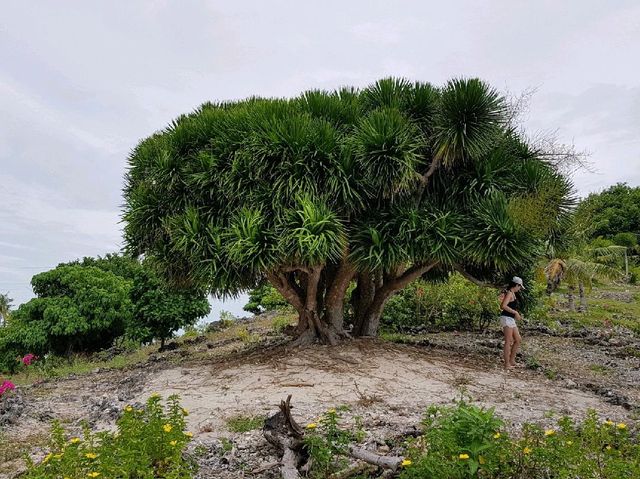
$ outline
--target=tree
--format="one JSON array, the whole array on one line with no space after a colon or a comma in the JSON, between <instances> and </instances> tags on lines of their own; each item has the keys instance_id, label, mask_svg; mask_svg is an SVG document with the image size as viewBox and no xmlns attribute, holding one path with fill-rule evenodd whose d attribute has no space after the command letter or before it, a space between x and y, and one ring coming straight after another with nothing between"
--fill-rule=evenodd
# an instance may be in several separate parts
<instances>
[{"instance_id":1,"label":"tree","mask_svg":"<svg viewBox=\"0 0 640 479\"><path fill-rule=\"evenodd\" d=\"M592 239L600 236L610 239L620 233L631 233L637 239L640 235L640 187L631 187L624 183L618 183L599 193L593 193L579 203L576 209L576 221L588 230ZM626 240L633 242L633 238Z\"/></svg>"},{"instance_id":2,"label":"tree","mask_svg":"<svg viewBox=\"0 0 640 479\"><path fill-rule=\"evenodd\" d=\"M4 324L9 317L13 300L13 299L8 296L8 293L4 294L0 293L0 327Z\"/></svg>"},{"instance_id":3,"label":"tree","mask_svg":"<svg viewBox=\"0 0 640 479\"><path fill-rule=\"evenodd\" d=\"M17 349L20 354L28 352L41 355L52 352L56 354L67 354L78 351L90 352L109 346L114 339L123 334L132 312L129 296L132 283L121 277L94 267L83 267L76 265L61 265L52 270L35 275L30 282L37 297L21 305L13 315L4 339L7 349Z\"/></svg>"},{"instance_id":4,"label":"tree","mask_svg":"<svg viewBox=\"0 0 640 479\"><path fill-rule=\"evenodd\" d=\"M347 335L344 323L345 293L353 281L356 285L351 298L354 315L351 335L375 335L383 308L392 295L420 276L458 271L477 282L496 281L531 267L547 239L552 238L571 205L571 185L556 169L549 155L530 146L510 121L506 100L486 83L476 79L454 79L441 88L392 78L381 80L363 90L347 88L332 92L310 91L290 100L252 98L242 101L203 105L191 114L179 117L166 129L142 141L130 155L124 195L125 238L130 253L143 255L157 264L165 277L174 283L200 286L215 294L231 296L268 280L298 312L298 345L317 339L330 344Z\"/></svg>"},{"instance_id":5,"label":"tree","mask_svg":"<svg viewBox=\"0 0 640 479\"><path fill-rule=\"evenodd\" d=\"M568 306L571 311L575 310L574 294L577 286L579 292L580 304L579 310L585 313L587 309L587 305L585 293L585 286L590 289L594 279L603 280L609 280L618 278L622 275L619 270L607 263L611 263L612 259L619 257L626 248L618 246L610 246L598 248L583 248L580 252L577 248L564 254L564 258L552 258L544 269L548 281L547 294L551 294L563 280L567 282L568 294Z\"/></svg>"},{"instance_id":6,"label":"tree","mask_svg":"<svg viewBox=\"0 0 640 479\"><path fill-rule=\"evenodd\" d=\"M108 254L103 257L92 258L87 256L82 260L74 263L87 267L96 267L104 271L110 272L132 282L132 287L130 291L130 300L133 308L130 320L125 327L125 333L129 338L144 342L149 342L155 339L160 339L162 349L166 340L172 336L178 329L194 325L201 318L207 315L210 310L210 305L204 292L193 288L173 288L158 276L151 265L123 255L113 254Z\"/></svg>"}]
</instances>

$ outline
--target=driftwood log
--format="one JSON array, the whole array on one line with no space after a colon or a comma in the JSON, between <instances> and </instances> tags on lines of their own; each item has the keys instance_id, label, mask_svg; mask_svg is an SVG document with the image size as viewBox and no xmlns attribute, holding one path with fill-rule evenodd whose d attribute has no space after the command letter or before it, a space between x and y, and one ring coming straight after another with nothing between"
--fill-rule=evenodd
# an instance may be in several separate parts
<instances>
[{"instance_id":1,"label":"driftwood log","mask_svg":"<svg viewBox=\"0 0 640 479\"><path fill-rule=\"evenodd\" d=\"M280 462L282 479L300 479L300 470L308 470L310 466L310 459L304 444L304 430L294 419L291 413L291 394L286 399L281 401L278 412L266 420L263 429L263 433L267 441L277 448L282 457ZM346 452L348 456L374 466L384 468L389 474L398 470L404 458L400 456L383 456L368 450L351 445ZM335 478L349 477L351 471L344 471L335 474ZM354 473L360 468L352 468ZM388 474L383 477L392 477Z\"/></svg>"}]
</instances>

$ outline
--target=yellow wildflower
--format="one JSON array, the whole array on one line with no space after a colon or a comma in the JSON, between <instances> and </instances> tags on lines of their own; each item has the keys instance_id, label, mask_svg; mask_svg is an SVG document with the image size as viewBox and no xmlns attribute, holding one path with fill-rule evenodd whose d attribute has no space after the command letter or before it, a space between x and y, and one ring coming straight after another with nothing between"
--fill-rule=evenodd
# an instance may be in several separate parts
<instances>
[{"instance_id":1,"label":"yellow wildflower","mask_svg":"<svg viewBox=\"0 0 640 479\"><path fill-rule=\"evenodd\" d=\"M328 413L333 414L337 413L336 412L336 409L330 409L329 408Z\"/></svg>"},{"instance_id":2,"label":"yellow wildflower","mask_svg":"<svg viewBox=\"0 0 640 479\"><path fill-rule=\"evenodd\" d=\"M46 463L54 456L52 455L54 454L50 453L46 455L43 460L42 463Z\"/></svg>"},{"instance_id":3,"label":"yellow wildflower","mask_svg":"<svg viewBox=\"0 0 640 479\"><path fill-rule=\"evenodd\" d=\"M617 428L621 430L626 429L627 425L624 423L618 423L617 426Z\"/></svg>"},{"instance_id":4,"label":"yellow wildflower","mask_svg":"<svg viewBox=\"0 0 640 479\"><path fill-rule=\"evenodd\" d=\"M75 444L80 442L80 439L77 437L72 438L69 442L72 444Z\"/></svg>"},{"instance_id":5,"label":"yellow wildflower","mask_svg":"<svg viewBox=\"0 0 640 479\"><path fill-rule=\"evenodd\" d=\"M498 432L495 434L494 434L493 438L496 439L500 438L501 436L502 435Z\"/></svg>"},{"instance_id":6,"label":"yellow wildflower","mask_svg":"<svg viewBox=\"0 0 640 479\"><path fill-rule=\"evenodd\" d=\"M193 433L191 432L185 432L184 435L190 438L192 438L193 437Z\"/></svg>"},{"instance_id":7,"label":"yellow wildflower","mask_svg":"<svg viewBox=\"0 0 640 479\"><path fill-rule=\"evenodd\" d=\"M610 420L606 420L605 423L605 424L610 426L614 425L614 422Z\"/></svg>"},{"instance_id":8,"label":"yellow wildflower","mask_svg":"<svg viewBox=\"0 0 640 479\"><path fill-rule=\"evenodd\" d=\"M59 453L61 454L55 454L53 457L56 459L61 459L63 455L64 454Z\"/></svg>"},{"instance_id":9,"label":"yellow wildflower","mask_svg":"<svg viewBox=\"0 0 640 479\"><path fill-rule=\"evenodd\" d=\"M189 415L189 411L185 408L184 409L183 407L182 412L184 416L188 416Z\"/></svg>"},{"instance_id":10,"label":"yellow wildflower","mask_svg":"<svg viewBox=\"0 0 640 479\"><path fill-rule=\"evenodd\" d=\"M97 454L93 453L86 453L85 456L86 457L90 459L94 459L97 458Z\"/></svg>"},{"instance_id":11,"label":"yellow wildflower","mask_svg":"<svg viewBox=\"0 0 640 479\"><path fill-rule=\"evenodd\" d=\"M464 460L469 459L469 455L464 453L460 454L459 455L459 459Z\"/></svg>"},{"instance_id":12,"label":"yellow wildflower","mask_svg":"<svg viewBox=\"0 0 640 479\"><path fill-rule=\"evenodd\" d=\"M132 406L126 406L125 409L126 412L130 412L133 411L133 410Z\"/></svg>"},{"instance_id":13,"label":"yellow wildflower","mask_svg":"<svg viewBox=\"0 0 640 479\"><path fill-rule=\"evenodd\" d=\"M486 463L486 461L483 456L479 456L479 462L481 465Z\"/></svg>"},{"instance_id":14,"label":"yellow wildflower","mask_svg":"<svg viewBox=\"0 0 640 479\"><path fill-rule=\"evenodd\" d=\"M94 478L98 477L101 474L98 472L91 472L87 474L89 477Z\"/></svg>"},{"instance_id":15,"label":"yellow wildflower","mask_svg":"<svg viewBox=\"0 0 640 479\"><path fill-rule=\"evenodd\" d=\"M163 426L163 430L168 433L171 432L172 429L172 425L170 424L166 424Z\"/></svg>"},{"instance_id":16,"label":"yellow wildflower","mask_svg":"<svg viewBox=\"0 0 640 479\"><path fill-rule=\"evenodd\" d=\"M408 466L412 464L412 461L408 459L404 459L401 464L402 467L404 467Z\"/></svg>"},{"instance_id":17,"label":"yellow wildflower","mask_svg":"<svg viewBox=\"0 0 640 479\"><path fill-rule=\"evenodd\" d=\"M546 435L544 436L550 436L555 434L555 430L551 429L547 429L549 430L546 430L544 434Z\"/></svg>"},{"instance_id":18,"label":"yellow wildflower","mask_svg":"<svg viewBox=\"0 0 640 479\"><path fill-rule=\"evenodd\" d=\"M318 426L317 425L316 423L311 423L307 424L306 428L309 429L314 429Z\"/></svg>"},{"instance_id":19,"label":"yellow wildflower","mask_svg":"<svg viewBox=\"0 0 640 479\"><path fill-rule=\"evenodd\" d=\"M170 444L171 446L175 446L177 445L177 441L176 440L172 440L171 442L170 440Z\"/></svg>"},{"instance_id":20,"label":"yellow wildflower","mask_svg":"<svg viewBox=\"0 0 640 479\"><path fill-rule=\"evenodd\" d=\"M567 445L572 445L573 443L573 441L567 441Z\"/></svg>"},{"instance_id":21,"label":"yellow wildflower","mask_svg":"<svg viewBox=\"0 0 640 479\"><path fill-rule=\"evenodd\" d=\"M523 450L524 454L527 455L531 453L532 451L529 447L525 447Z\"/></svg>"}]
</instances>

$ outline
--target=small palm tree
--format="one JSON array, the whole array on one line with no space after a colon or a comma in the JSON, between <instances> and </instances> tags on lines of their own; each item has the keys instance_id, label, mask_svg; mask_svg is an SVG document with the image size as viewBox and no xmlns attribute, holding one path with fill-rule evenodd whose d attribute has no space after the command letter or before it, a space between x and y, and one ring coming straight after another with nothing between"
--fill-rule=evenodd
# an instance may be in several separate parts
<instances>
[{"instance_id":1,"label":"small palm tree","mask_svg":"<svg viewBox=\"0 0 640 479\"><path fill-rule=\"evenodd\" d=\"M587 305L585 293L585 286L590 289L594 279L603 280L618 279L621 275L619 270L609 265L612 258L620 255L620 247L613 246L604 248L584 249L581 255L575 253L564 258L554 258L549 261L544 269L547 280L547 294L551 294L562 281L566 281L568 290L568 301L570 310L575 311L574 293L577 285L579 291L580 303L579 311L583 312L587 310Z\"/></svg>"},{"instance_id":2,"label":"small palm tree","mask_svg":"<svg viewBox=\"0 0 640 479\"><path fill-rule=\"evenodd\" d=\"M0 293L0 326L3 325L6 320L9 316L13 299L8 296L8 293L4 294Z\"/></svg>"}]
</instances>

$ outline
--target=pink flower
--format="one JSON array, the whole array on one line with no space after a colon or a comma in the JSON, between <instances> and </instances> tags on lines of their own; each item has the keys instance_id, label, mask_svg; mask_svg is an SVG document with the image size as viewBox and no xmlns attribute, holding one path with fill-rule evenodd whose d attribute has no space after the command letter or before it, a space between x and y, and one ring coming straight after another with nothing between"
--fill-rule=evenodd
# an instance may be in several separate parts
<instances>
[{"instance_id":1,"label":"pink flower","mask_svg":"<svg viewBox=\"0 0 640 479\"><path fill-rule=\"evenodd\" d=\"M7 380L6 380L1 384L0 385L0 396L2 396L6 391L15 389L15 385L11 382Z\"/></svg>"},{"instance_id":2,"label":"pink flower","mask_svg":"<svg viewBox=\"0 0 640 479\"><path fill-rule=\"evenodd\" d=\"M27 366L29 366L31 365L33 361L37 360L38 358L37 356L31 353L29 353L23 357L21 361Z\"/></svg>"}]
</instances>

